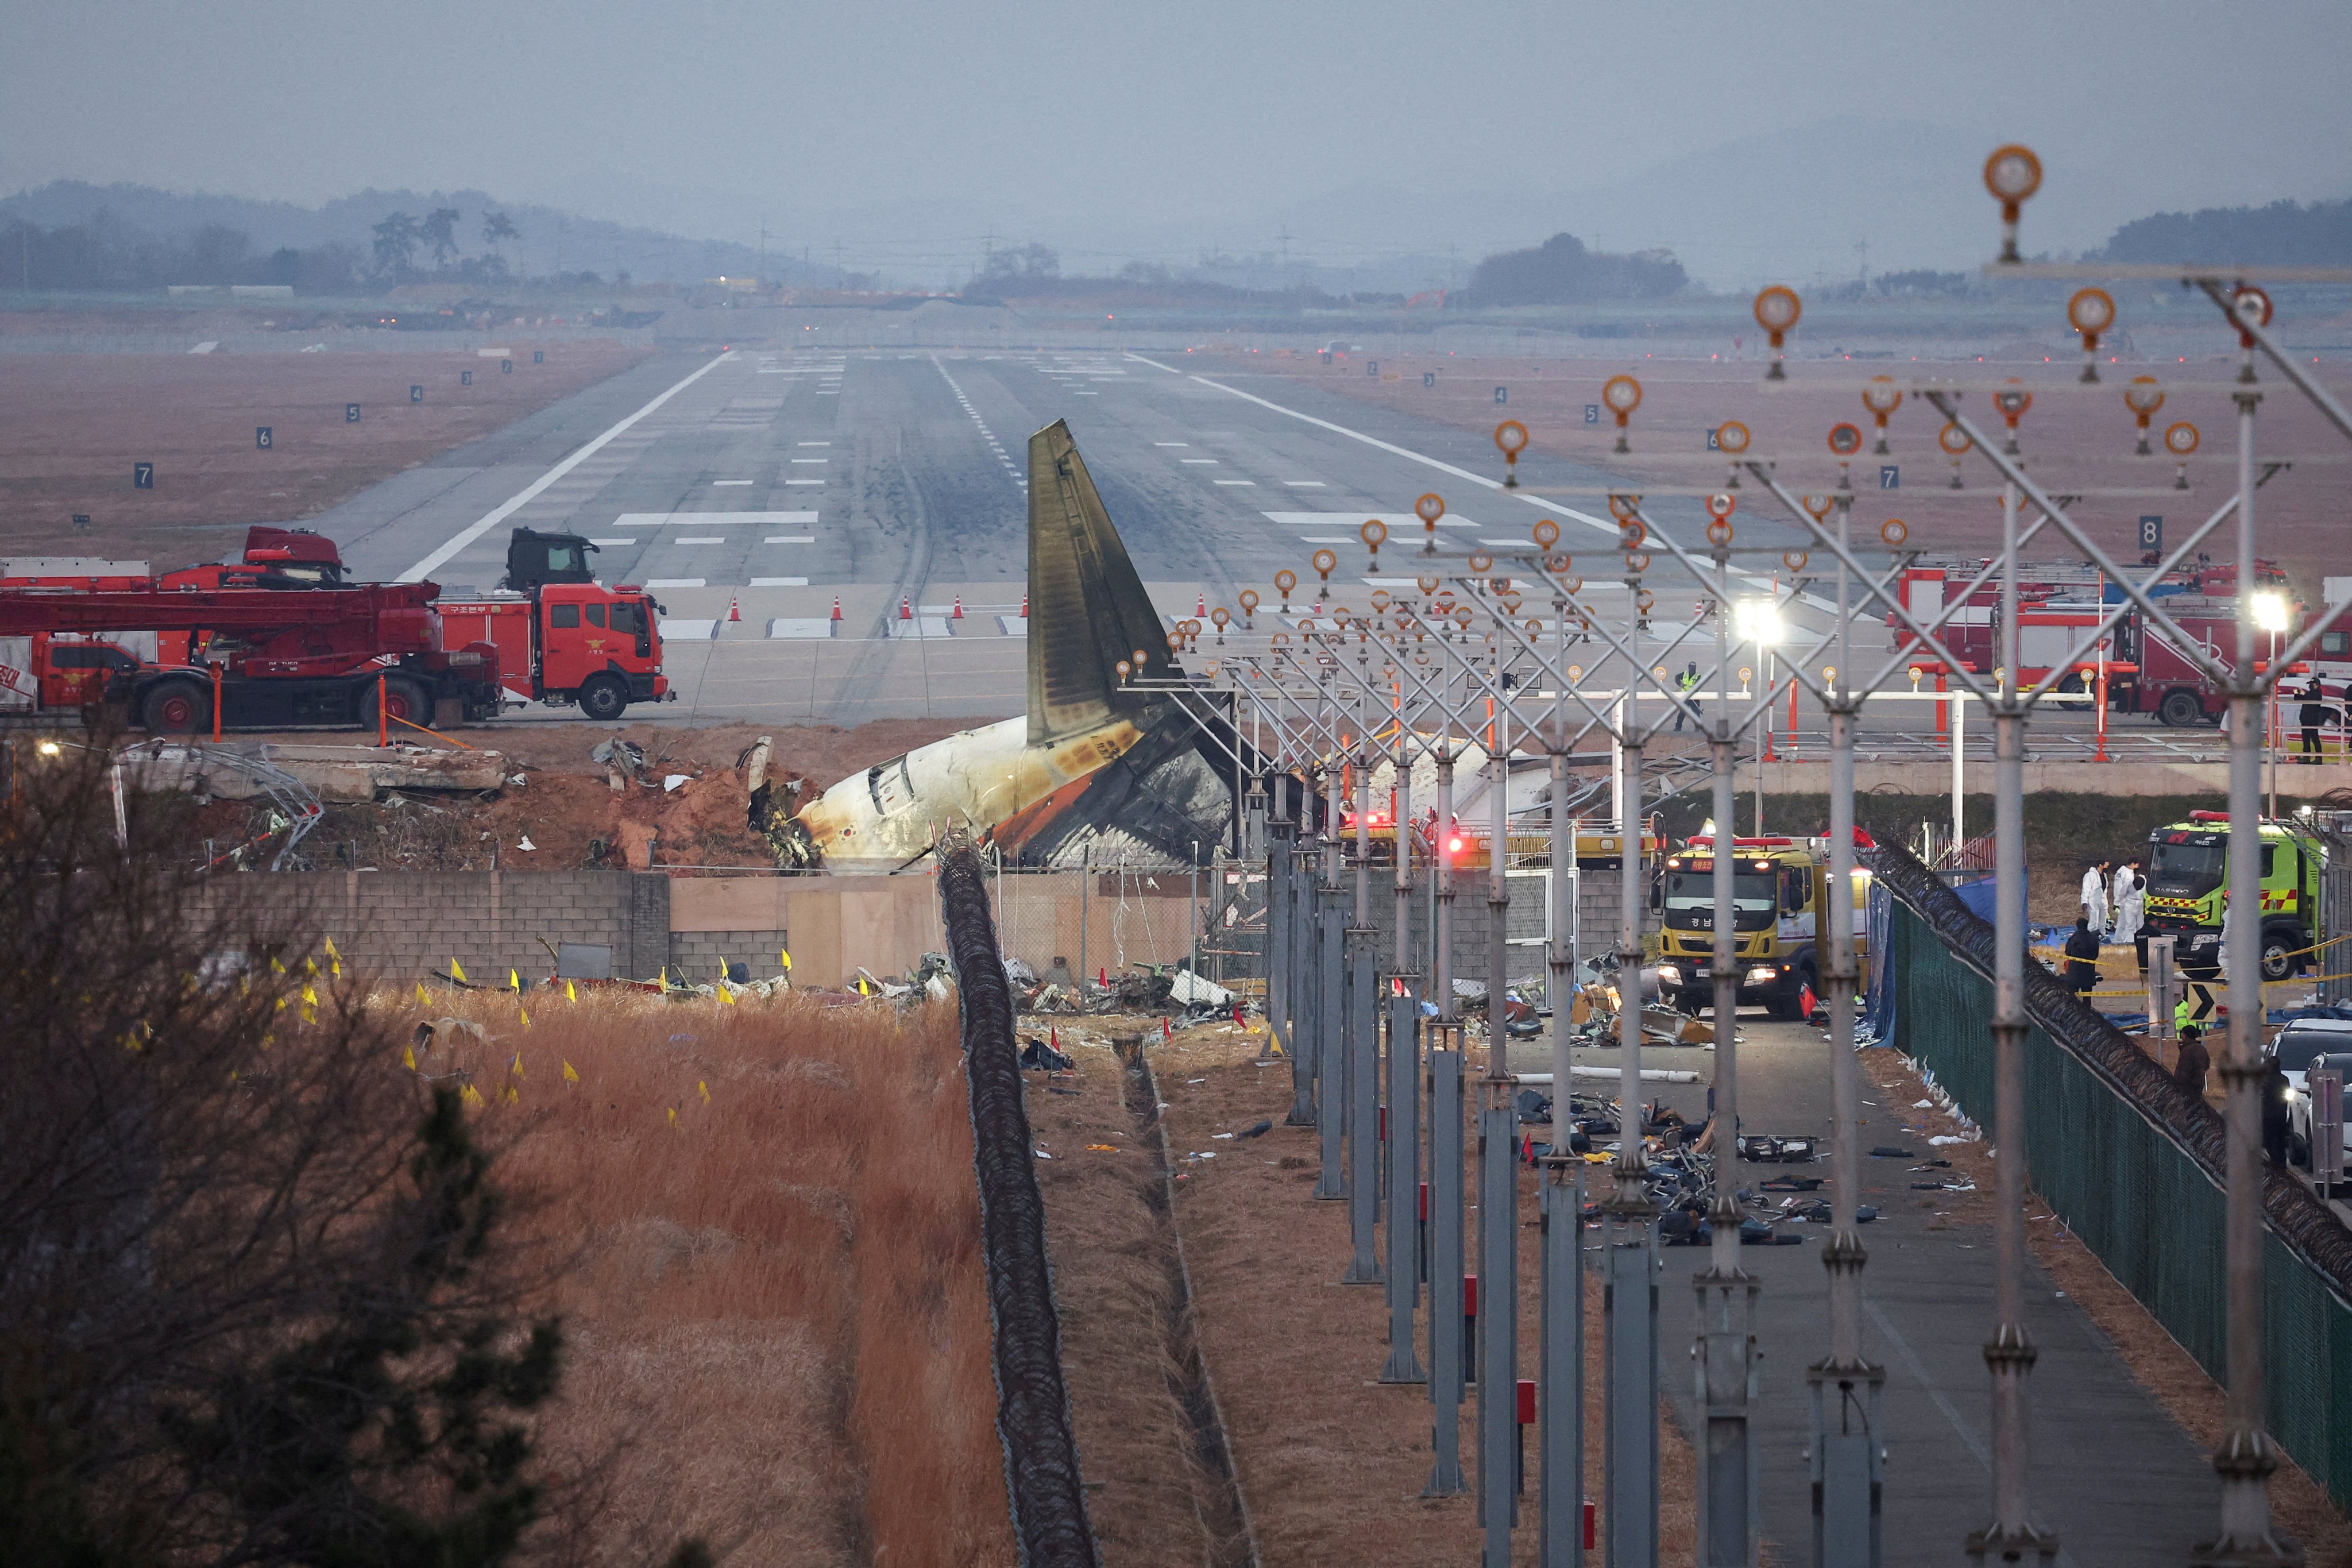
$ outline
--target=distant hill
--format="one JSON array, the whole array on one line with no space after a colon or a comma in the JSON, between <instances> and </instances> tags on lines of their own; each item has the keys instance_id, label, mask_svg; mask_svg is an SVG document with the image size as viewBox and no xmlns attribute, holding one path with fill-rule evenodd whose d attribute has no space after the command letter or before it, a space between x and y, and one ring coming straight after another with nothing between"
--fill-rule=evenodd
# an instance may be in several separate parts
<instances>
[{"instance_id":1,"label":"distant hill","mask_svg":"<svg viewBox=\"0 0 2352 1568\"><path fill-rule=\"evenodd\" d=\"M759 275L787 281L837 285L842 279L833 268L804 265L774 249L765 255L751 246L693 238L593 218L540 205L502 203L480 190L420 192L368 190L310 208L289 203L205 194L184 194L124 183L103 186L59 180L0 200L0 228L22 222L41 230L102 229L129 245L148 244L163 255L218 253L223 233L243 237L246 254L261 259L282 250L310 252L341 246L369 255L375 227L397 212L420 220L437 209L456 209L454 263L498 254L515 275L534 276L593 272L606 279L624 272L638 282L688 282L723 275ZM494 245L482 239L485 216L504 214L515 235ZM0 267L0 287L16 281L7 268Z\"/></svg>"},{"instance_id":2,"label":"distant hill","mask_svg":"<svg viewBox=\"0 0 2352 1568\"><path fill-rule=\"evenodd\" d=\"M2258 207L2204 208L2191 213L2157 213L2123 225L2093 258L2118 262L2169 264L2186 262L2334 265L2352 265L2352 200L2323 201L2303 205L2290 199Z\"/></svg>"}]
</instances>

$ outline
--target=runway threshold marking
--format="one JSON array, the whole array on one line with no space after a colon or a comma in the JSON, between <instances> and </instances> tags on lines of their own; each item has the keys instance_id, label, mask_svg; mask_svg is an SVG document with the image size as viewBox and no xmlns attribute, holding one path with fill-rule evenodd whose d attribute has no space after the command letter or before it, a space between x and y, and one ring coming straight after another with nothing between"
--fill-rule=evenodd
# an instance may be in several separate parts
<instances>
[{"instance_id":1,"label":"runway threshold marking","mask_svg":"<svg viewBox=\"0 0 2352 1568\"><path fill-rule=\"evenodd\" d=\"M610 442L668 403L673 397L719 365L736 357L730 353L723 353L671 386L547 470L537 480L438 547L395 579L400 582L419 582L523 507Z\"/></svg>"}]
</instances>

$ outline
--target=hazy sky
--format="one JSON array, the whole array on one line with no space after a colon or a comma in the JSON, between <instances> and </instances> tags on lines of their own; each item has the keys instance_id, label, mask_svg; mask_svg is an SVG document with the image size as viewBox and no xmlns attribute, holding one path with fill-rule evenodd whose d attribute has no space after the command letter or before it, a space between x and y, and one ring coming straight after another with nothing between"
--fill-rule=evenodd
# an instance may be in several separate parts
<instances>
[{"instance_id":1,"label":"hazy sky","mask_svg":"<svg viewBox=\"0 0 2352 1568\"><path fill-rule=\"evenodd\" d=\"M950 226L989 212L1212 228L1362 186L1423 197L1470 190L1559 191L1617 184L1659 161L1838 116L1894 117L2028 141L2053 164L2126 174L2169 205L2352 193L2352 4L2273 0L2254 6L2157 0L1943 4L1424 5L1202 0L1182 5L1028 0L995 5L416 1L366 5L256 0L16 0L0 39L0 189L70 176L316 202L365 186L481 187L509 200L551 200L603 216L748 233L763 219L791 242L826 213L899 214L926 203Z\"/></svg>"}]
</instances>

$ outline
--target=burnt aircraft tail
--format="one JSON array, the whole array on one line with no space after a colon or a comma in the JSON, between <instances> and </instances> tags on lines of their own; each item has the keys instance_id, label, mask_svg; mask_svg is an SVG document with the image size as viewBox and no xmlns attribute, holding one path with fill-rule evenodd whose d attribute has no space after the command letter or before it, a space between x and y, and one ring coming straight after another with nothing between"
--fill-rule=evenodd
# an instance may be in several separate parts
<instances>
[{"instance_id":1,"label":"burnt aircraft tail","mask_svg":"<svg viewBox=\"0 0 2352 1568\"><path fill-rule=\"evenodd\" d=\"M1147 696L1122 689L1116 664L1142 651L1154 674L1172 672L1165 629L1129 558L1064 420L1034 434L1030 442L1029 630L1027 638L1028 744L1040 747L1095 730L1117 718L1139 719L1159 705Z\"/></svg>"}]
</instances>

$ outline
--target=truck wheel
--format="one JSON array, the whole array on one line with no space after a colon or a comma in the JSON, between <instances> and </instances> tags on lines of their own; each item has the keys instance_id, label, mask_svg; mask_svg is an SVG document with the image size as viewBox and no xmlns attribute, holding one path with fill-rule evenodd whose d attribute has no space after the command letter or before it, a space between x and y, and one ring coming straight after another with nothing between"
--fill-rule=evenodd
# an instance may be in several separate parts
<instances>
[{"instance_id":1,"label":"truck wheel","mask_svg":"<svg viewBox=\"0 0 2352 1568\"><path fill-rule=\"evenodd\" d=\"M162 681L149 689L141 703L140 717L143 727L152 733L190 735L210 723L212 706L210 693L204 685L191 679Z\"/></svg>"},{"instance_id":2,"label":"truck wheel","mask_svg":"<svg viewBox=\"0 0 2352 1568\"><path fill-rule=\"evenodd\" d=\"M2184 689L2167 692L2159 705L2158 715L2161 722L2169 727L2190 727L2206 721L2203 707L2196 694Z\"/></svg>"},{"instance_id":3,"label":"truck wheel","mask_svg":"<svg viewBox=\"0 0 2352 1568\"><path fill-rule=\"evenodd\" d=\"M2297 966L2297 960L2292 955L2304 944L2298 933L2283 931L2264 931L2261 940L2260 971L2264 981L2282 981L2291 977Z\"/></svg>"},{"instance_id":4,"label":"truck wheel","mask_svg":"<svg viewBox=\"0 0 2352 1568\"><path fill-rule=\"evenodd\" d=\"M625 711L628 700L625 688L618 679L607 673L593 677L579 688L577 701L583 714L590 719L607 721L620 718Z\"/></svg>"},{"instance_id":5,"label":"truck wheel","mask_svg":"<svg viewBox=\"0 0 2352 1568\"><path fill-rule=\"evenodd\" d=\"M383 682L383 708L389 718L426 728L432 725L432 704L425 691L414 681L404 677L386 677ZM362 686L360 713L362 727L373 728L379 723L376 684L369 681Z\"/></svg>"}]
</instances>

